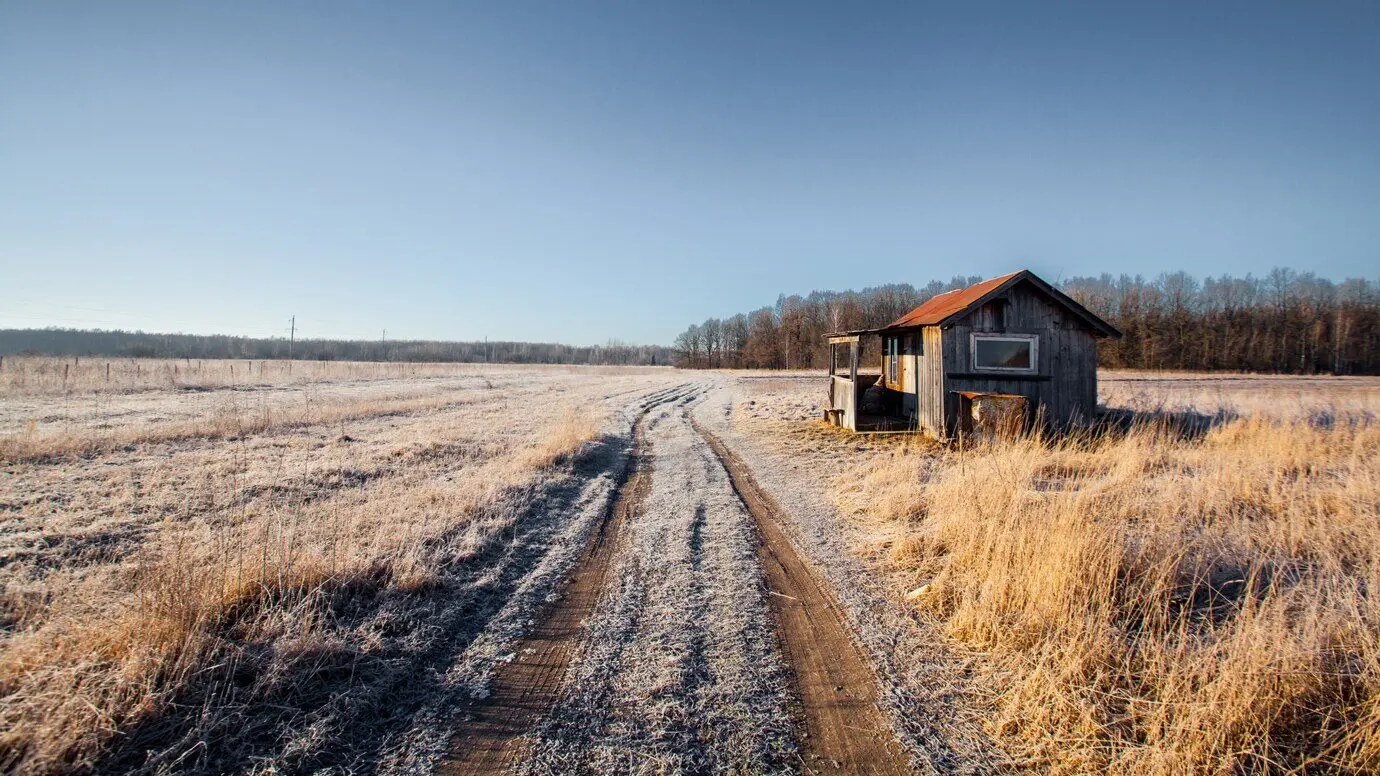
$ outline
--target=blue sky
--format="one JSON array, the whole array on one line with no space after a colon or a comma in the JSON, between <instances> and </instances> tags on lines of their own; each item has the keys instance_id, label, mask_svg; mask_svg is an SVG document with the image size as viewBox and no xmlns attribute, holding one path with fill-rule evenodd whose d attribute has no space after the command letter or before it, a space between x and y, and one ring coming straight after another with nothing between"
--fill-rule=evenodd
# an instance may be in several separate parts
<instances>
[{"instance_id":1,"label":"blue sky","mask_svg":"<svg viewBox=\"0 0 1380 776\"><path fill-rule=\"evenodd\" d=\"M1337 278L1380 272L1380 3L1350 3L816 3L20 2L0 1L0 326L69 325L274 335L296 314L303 336L535 340L669 342L687 323L771 303L779 294L1032 268L1050 278L1099 272L1241 274L1287 265Z\"/></svg>"}]
</instances>

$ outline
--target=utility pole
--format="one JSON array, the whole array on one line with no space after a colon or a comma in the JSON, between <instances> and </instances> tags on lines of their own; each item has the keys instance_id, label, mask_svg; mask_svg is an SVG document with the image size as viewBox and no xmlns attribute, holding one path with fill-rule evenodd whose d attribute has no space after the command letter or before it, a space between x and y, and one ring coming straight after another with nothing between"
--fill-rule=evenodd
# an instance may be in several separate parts
<instances>
[{"instance_id":1,"label":"utility pole","mask_svg":"<svg viewBox=\"0 0 1380 776\"><path fill-rule=\"evenodd\" d=\"M290 318L290 329L289 356L289 360L292 360L293 348L295 337L295 315Z\"/></svg>"}]
</instances>

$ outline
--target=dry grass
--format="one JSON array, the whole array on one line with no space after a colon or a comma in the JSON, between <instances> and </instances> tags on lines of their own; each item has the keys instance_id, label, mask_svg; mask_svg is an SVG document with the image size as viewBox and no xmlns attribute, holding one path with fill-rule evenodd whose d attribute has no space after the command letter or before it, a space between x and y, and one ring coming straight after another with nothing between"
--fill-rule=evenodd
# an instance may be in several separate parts
<instances>
[{"instance_id":1,"label":"dry grass","mask_svg":"<svg viewBox=\"0 0 1380 776\"><path fill-rule=\"evenodd\" d=\"M50 461L68 456L90 456L108 452L131 445L191 439L219 440L297 427L340 423L383 415L411 413L439 409L472 400L444 394L425 394L322 403L308 401L287 406L242 402L232 399L222 402L212 413L176 421L146 425L122 424L97 433L85 428L60 427L44 432L33 422L28 423L21 432L0 437L0 463Z\"/></svg>"},{"instance_id":2,"label":"dry grass","mask_svg":"<svg viewBox=\"0 0 1380 776\"><path fill-rule=\"evenodd\" d=\"M251 371L248 361L190 361L193 378L163 378L186 366L181 361L123 360L112 382L81 390L60 387L65 364L54 358L10 358L0 372L0 462L33 461L102 454L131 445L194 439L230 439L275 430L346 422L385 415L425 412L506 394L521 395L534 383L548 383L557 378L578 382L607 381L612 385L635 376L655 379L666 372L655 368L452 364L386 364L343 362L296 362L296 372L288 374L289 362L252 362L253 382L222 378ZM103 365L82 360L80 369L102 371Z\"/></svg>"},{"instance_id":3,"label":"dry grass","mask_svg":"<svg viewBox=\"0 0 1380 776\"><path fill-rule=\"evenodd\" d=\"M364 499L268 511L219 528L166 526L161 537L141 552L121 590L93 583L60 593L43 622L7 640L0 658L0 749L26 770L45 771L84 762L108 736L145 714L159 711L195 674L220 661L237 659L248 644L309 643L325 599L361 587L417 590L432 582L440 562L462 562L505 525L486 525L485 508L505 489L515 487L571 454L594 436L598 421L571 410L534 435L533 443L467 469L461 480L427 484L405 475L383 482ZM436 552L434 539L462 527L446 552ZM118 595L120 606L103 606L96 598Z\"/></svg>"},{"instance_id":4,"label":"dry grass","mask_svg":"<svg viewBox=\"0 0 1380 776\"><path fill-rule=\"evenodd\" d=\"M306 385L347 381L417 380L521 371L534 374L560 369L568 371L597 369L601 367L443 363L261 360L243 359L176 359L85 357L5 356L0 364L0 397L108 394L179 390L206 390L270 386ZM636 368L610 367L603 368L625 374Z\"/></svg>"},{"instance_id":5,"label":"dry grass","mask_svg":"<svg viewBox=\"0 0 1380 776\"><path fill-rule=\"evenodd\" d=\"M588 377L557 368L538 375L495 376L464 388L442 381L435 390L359 398L361 387L322 393L309 409L162 417L185 393L151 397L153 421L128 429L118 425L70 442L61 435L40 435L18 456L13 438L0 443L9 454L0 505L8 514L0 544L0 770L31 773L84 770L103 761L113 741L169 715L219 715L215 698L246 682L263 698L309 686L335 653L368 657L381 635L347 630L342 617L362 600L425 594L446 569L488 552L513 531L513 511L496 507L555 473L598 432L607 412L601 398L617 387L636 394L657 383L639 374ZM142 763L150 771L173 763ZM188 697L205 708L185 708Z\"/></svg>"},{"instance_id":6,"label":"dry grass","mask_svg":"<svg viewBox=\"0 0 1380 776\"><path fill-rule=\"evenodd\" d=\"M873 550L890 567L912 604L941 623L949 634L982 654L993 681L994 732L1036 768L1058 772L1221 773L1319 769L1367 774L1380 770L1380 447L1380 428L1348 406L1309 416L1353 421L1328 423L1260 414L1222 422L1197 439L1149 421L1125 433L1106 432L1075 439L1021 439L961 453L902 447L858 463L835 482L836 496L869 529ZM1319 397L1303 397L1294 406L1325 407ZM1360 408L1375 405L1374 386Z\"/></svg>"}]
</instances>

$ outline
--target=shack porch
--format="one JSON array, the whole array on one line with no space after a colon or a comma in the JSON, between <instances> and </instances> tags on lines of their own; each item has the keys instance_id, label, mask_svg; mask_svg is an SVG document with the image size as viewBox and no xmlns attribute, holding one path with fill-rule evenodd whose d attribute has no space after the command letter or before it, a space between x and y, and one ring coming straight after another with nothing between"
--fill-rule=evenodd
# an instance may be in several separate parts
<instances>
[{"instance_id":1,"label":"shack porch","mask_svg":"<svg viewBox=\"0 0 1380 776\"><path fill-rule=\"evenodd\" d=\"M880 382L882 374L859 372L861 339L865 332L833 334L827 338L829 346L829 386L828 405L823 408L825 420L831 424L860 432L902 432L916 430L912 420L892 411L875 412L875 407L865 407L863 400L864 394ZM899 411L900 397L899 393L889 401L883 400L884 409L890 410L894 407ZM846 355L844 363L840 364L840 355Z\"/></svg>"}]
</instances>

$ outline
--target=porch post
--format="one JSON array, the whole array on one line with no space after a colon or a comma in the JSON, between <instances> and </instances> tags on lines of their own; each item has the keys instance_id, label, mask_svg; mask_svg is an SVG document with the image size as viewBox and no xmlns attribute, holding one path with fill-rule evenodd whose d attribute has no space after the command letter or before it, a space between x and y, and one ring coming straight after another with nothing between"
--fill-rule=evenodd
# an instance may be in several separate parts
<instances>
[{"instance_id":1,"label":"porch post","mask_svg":"<svg viewBox=\"0 0 1380 776\"><path fill-rule=\"evenodd\" d=\"M855 338L850 344L850 358L849 377L856 387L857 376L857 372L859 364L859 339Z\"/></svg>"}]
</instances>

